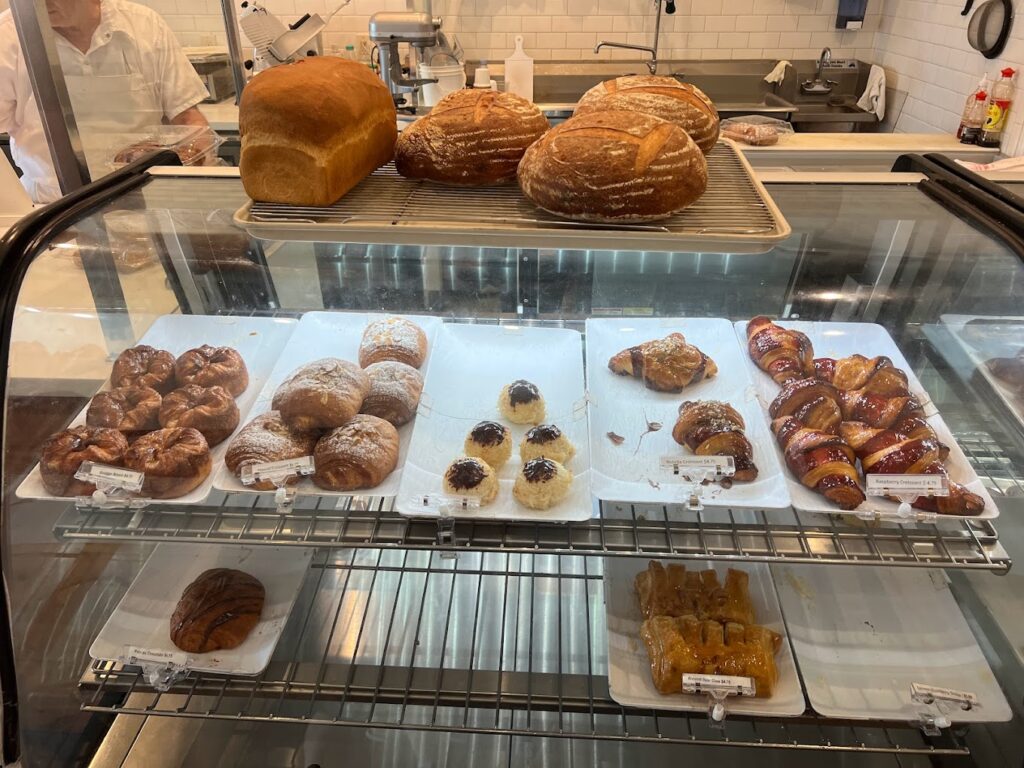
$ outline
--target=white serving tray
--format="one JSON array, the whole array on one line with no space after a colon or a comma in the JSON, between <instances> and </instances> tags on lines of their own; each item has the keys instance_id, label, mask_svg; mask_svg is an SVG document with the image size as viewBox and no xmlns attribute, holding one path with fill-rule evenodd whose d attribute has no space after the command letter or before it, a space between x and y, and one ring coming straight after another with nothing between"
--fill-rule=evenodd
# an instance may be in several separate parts
<instances>
[{"instance_id":1,"label":"white serving tray","mask_svg":"<svg viewBox=\"0 0 1024 768\"><path fill-rule=\"evenodd\" d=\"M249 376L249 386L236 400L240 415L239 430L248 420L248 415L267 376L296 325L293 319L232 316L167 315L157 318L137 343L169 351L176 356L203 344L234 347L245 361ZM230 437L211 449L212 471L203 483L191 492L177 498L159 500L160 504L178 505L199 503L205 500L214 484L214 478L231 441ZM16 491L18 498L47 500L61 498L50 495L44 488L37 463ZM74 426L85 424L87 405L69 425ZM109 389L109 380L102 388Z\"/></svg>"},{"instance_id":2,"label":"white serving tray","mask_svg":"<svg viewBox=\"0 0 1024 768\"><path fill-rule=\"evenodd\" d=\"M1024 317L991 317L972 315L944 314L940 318L941 323L949 328L950 333L981 375L1020 423L1024 424L1024 399L1017 395L1011 387L992 374L986 363L988 359L999 357L1014 357L1024 345ZM968 331L968 324L975 320L983 320L990 334L983 336L972 336Z\"/></svg>"},{"instance_id":3,"label":"white serving tray","mask_svg":"<svg viewBox=\"0 0 1024 768\"><path fill-rule=\"evenodd\" d=\"M910 391L922 402L928 423L932 426L941 442L950 447L949 455L944 463L952 480L960 483L983 498L986 508L976 519L992 519L998 517L999 512L991 496L969 462L907 361L887 331L881 325L866 323L791 321L776 321L780 326L805 333L813 344L815 358L827 357L839 358L858 353L868 357L887 355L895 365L907 373ZM802 485L787 468L785 474L794 508L801 511L835 514L851 514L841 510L820 494ZM753 378L758 397L766 413L770 404L782 389L745 354L744 358ZM897 512L899 504L880 497L868 497L855 511L892 515ZM736 336L746 351L746 321L735 322ZM772 443L783 458L773 435ZM938 515L939 522L945 516Z\"/></svg>"},{"instance_id":4,"label":"white serving tray","mask_svg":"<svg viewBox=\"0 0 1024 768\"><path fill-rule=\"evenodd\" d=\"M440 330L427 373L424 394L430 409L417 420L396 505L397 510L404 515L437 517L440 513L417 502L424 494L441 494L443 473L451 461L463 454L464 440L470 429L481 420L500 421L510 428L514 445L513 455L498 473L500 488L498 497L487 506L457 512L456 517L545 521L550 522L588 520L592 515L589 444L586 414L582 338L578 332L569 329L467 324L446 324ZM519 467L518 446L529 426L505 423L496 407L501 388L519 378L536 383L547 404L545 422L557 425L574 445L577 452L568 465L575 476L569 496L549 510L532 510L516 502L511 490Z\"/></svg>"},{"instance_id":5,"label":"white serving tray","mask_svg":"<svg viewBox=\"0 0 1024 768\"><path fill-rule=\"evenodd\" d=\"M591 490L598 499L656 503L681 502L683 486L659 461L664 456L693 456L689 449L674 442L671 431L677 420L679 404L687 400L717 400L729 403L742 414L759 473L755 482L735 482L730 489L708 486L715 494L704 493L703 505L738 508L789 509L791 502L778 453L774 449L766 415L755 397L744 350L738 347L731 323L725 319L646 318L589 319L585 322L592 466ZM622 349L678 331L715 361L719 373L676 394L651 391L638 379L616 375L608 369L608 360ZM661 430L644 435L648 421L661 422ZM626 440L617 447L607 436L612 431Z\"/></svg>"},{"instance_id":6,"label":"white serving tray","mask_svg":"<svg viewBox=\"0 0 1024 768\"><path fill-rule=\"evenodd\" d=\"M708 696L689 694L661 695L652 681L649 657L640 634L642 616L634 587L635 576L647 568L648 562L640 558L605 558L604 584L608 641L609 689L611 697L623 706L679 711L705 711L708 707ZM767 564L744 563L741 569L749 574L749 585L757 622L783 635L783 641L775 659L780 679L771 698L729 697L726 704L727 713L740 715L791 717L805 713L806 706L773 580ZM728 567L727 563L693 563L694 568L715 568L723 584Z\"/></svg>"},{"instance_id":7,"label":"white serving tray","mask_svg":"<svg viewBox=\"0 0 1024 768\"><path fill-rule=\"evenodd\" d=\"M920 713L939 714L935 707L911 701L912 682L974 693L979 697L980 706L967 712L955 706L943 710L953 723L1010 721L1011 710L976 640L949 589L945 574L938 570L844 566L828 568L791 565L772 567L790 636L812 708L823 716L848 719L917 721Z\"/></svg>"},{"instance_id":8,"label":"white serving tray","mask_svg":"<svg viewBox=\"0 0 1024 768\"><path fill-rule=\"evenodd\" d=\"M393 316L403 317L414 322L422 328L428 340L427 357L419 372L425 373L433 348L436 331L442 324L441 318L430 316L392 315L380 313L308 312L301 317L291 337L280 354L244 424L271 409L274 393L289 375L303 365L322 358L333 357L350 361L358 365L358 352L364 330L371 321L382 317ZM399 455L395 470L376 488L353 491L335 491L319 488L308 478L301 479L296 486L297 495L347 497L360 495L393 496L397 493L415 419L397 429L400 441ZM246 486L224 465L223 457L215 469L215 488L230 493L267 494Z\"/></svg>"},{"instance_id":9,"label":"white serving tray","mask_svg":"<svg viewBox=\"0 0 1024 768\"><path fill-rule=\"evenodd\" d=\"M312 556L312 550L307 548L196 544L158 544L91 646L89 655L96 660L123 661L130 647L184 657L184 667L191 671L241 675L258 675L269 662L297 597ZM224 567L241 570L257 578L265 588L265 601L260 620L244 642L235 649L199 654L185 654L173 644L170 638L170 619L185 588L205 570Z\"/></svg>"}]
</instances>

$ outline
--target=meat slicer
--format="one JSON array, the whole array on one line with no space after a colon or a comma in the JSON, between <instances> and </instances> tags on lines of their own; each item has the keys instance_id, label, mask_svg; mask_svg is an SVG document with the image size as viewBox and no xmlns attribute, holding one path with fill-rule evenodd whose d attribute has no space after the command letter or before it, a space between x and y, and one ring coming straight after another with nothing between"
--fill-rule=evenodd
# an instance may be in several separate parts
<instances>
[{"instance_id":1,"label":"meat slicer","mask_svg":"<svg viewBox=\"0 0 1024 768\"><path fill-rule=\"evenodd\" d=\"M255 0L244 0L241 4L242 12L238 23L254 49L251 65L246 64L255 73L279 64L291 62L316 53L314 39L324 30L331 18L353 1L344 0L323 18L320 14L305 14L289 26Z\"/></svg>"},{"instance_id":2,"label":"meat slicer","mask_svg":"<svg viewBox=\"0 0 1024 768\"><path fill-rule=\"evenodd\" d=\"M425 84L438 82L434 79L420 78L415 76L416 63L423 50L437 45L441 19L424 12L378 12L371 17L369 23L369 40L376 45L379 52L381 76L391 93L397 107L412 106L406 103L406 95L414 93ZM408 77L403 73L398 47L402 42L413 48L412 71Z\"/></svg>"}]
</instances>

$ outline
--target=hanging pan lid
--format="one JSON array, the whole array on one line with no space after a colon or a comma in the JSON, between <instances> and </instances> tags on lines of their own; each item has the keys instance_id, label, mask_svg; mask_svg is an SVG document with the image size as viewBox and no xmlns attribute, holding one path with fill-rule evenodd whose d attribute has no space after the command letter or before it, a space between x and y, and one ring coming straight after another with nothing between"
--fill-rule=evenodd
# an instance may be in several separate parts
<instances>
[{"instance_id":1,"label":"hanging pan lid","mask_svg":"<svg viewBox=\"0 0 1024 768\"><path fill-rule=\"evenodd\" d=\"M1008 39L1013 19L1013 13L1011 0L986 0L974 13L970 21L968 31L968 39L971 46L989 59L996 58L1004 49Z\"/></svg>"}]
</instances>

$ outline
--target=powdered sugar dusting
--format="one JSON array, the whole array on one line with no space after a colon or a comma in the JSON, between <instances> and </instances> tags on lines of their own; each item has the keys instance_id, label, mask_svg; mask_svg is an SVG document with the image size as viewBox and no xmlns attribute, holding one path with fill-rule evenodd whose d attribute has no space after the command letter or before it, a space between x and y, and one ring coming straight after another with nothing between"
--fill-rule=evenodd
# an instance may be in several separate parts
<instances>
[{"instance_id":1,"label":"powdered sugar dusting","mask_svg":"<svg viewBox=\"0 0 1024 768\"><path fill-rule=\"evenodd\" d=\"M230 443L224 462L234 471L247 464L301 457L311 454L317 439L316 433L292 430L282 421L279 411L271 410L258 416L243 428Z\"/></svg>"},{"instance_id":2,"label":"powdered sugar dusting","mask_svg":"<svg viewBox=\"0 0 1024 768\"><path fill-rule=\"evenodd\" d=\"M397 348L414 356L418 356L421 339L425 341L425 336L422 330L415 324L403 318L390 316L381 319L372 321L366 328L363 335L361 345L361 354L373 356L390 348Z\"/></svg>"},{"instance_id":3,"label":"powdered sugar dusting","mask_svg":"<svg viewBox=\"0 0 1024 768\"><path fill-rule=\"evenodd\" d=\"M423 376L414 368L398 361L381 361L370 365L364 369L370 380L370 390L364 402L374 399L392 398L398 401L406 410L413 411L418 405L423 385Z\"/></svg>"}]
</instances>

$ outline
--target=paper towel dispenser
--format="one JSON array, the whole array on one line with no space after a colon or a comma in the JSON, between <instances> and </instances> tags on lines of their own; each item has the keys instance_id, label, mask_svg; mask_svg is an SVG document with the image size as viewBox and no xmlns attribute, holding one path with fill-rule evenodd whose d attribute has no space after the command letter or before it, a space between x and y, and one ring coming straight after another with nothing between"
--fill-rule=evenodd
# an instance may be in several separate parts
<instances>
[{"instance_id":1,"label":"paper towel dispenser","mask_svg":"<svg viewBox=\"0 0 1024 768\"><path fill-rule=\"evenodd\" d=\"M844 30L858 30L862 28L867 8L867 4L868 0L839 0L839 4L836 22L836 28Z\"/></svg>"}]
</instances>

